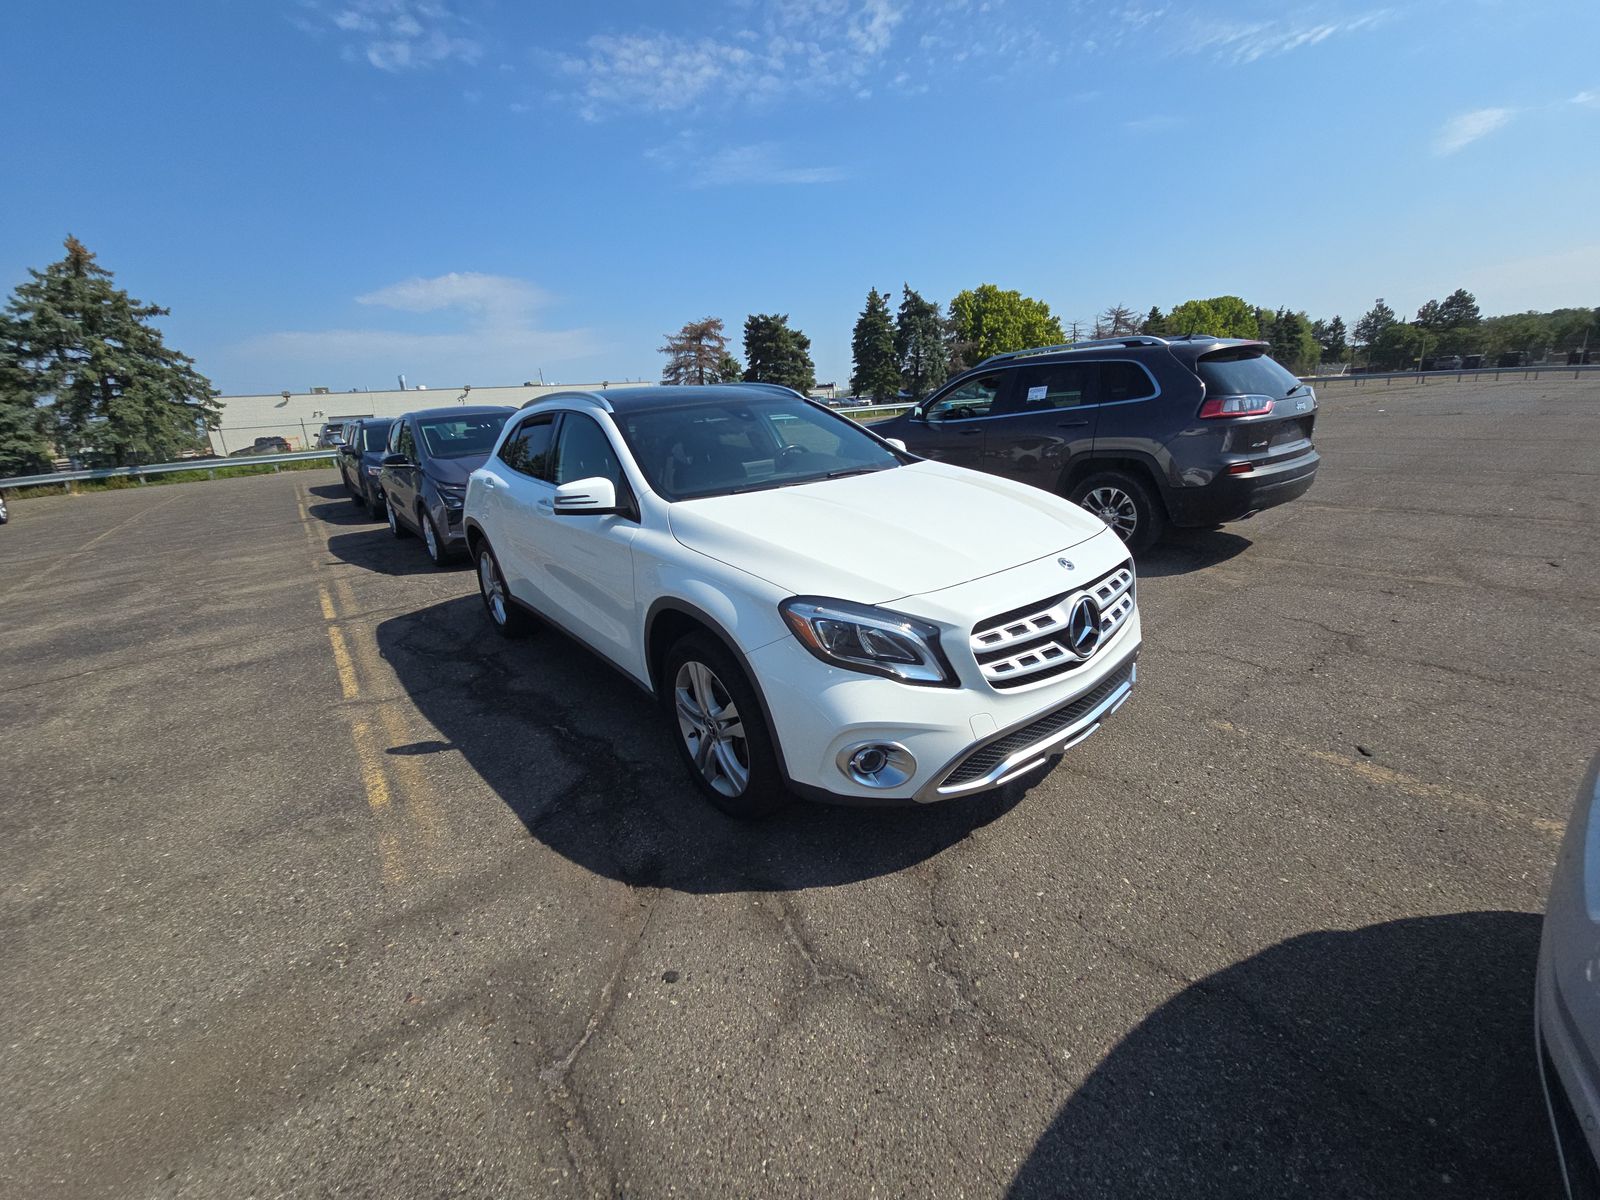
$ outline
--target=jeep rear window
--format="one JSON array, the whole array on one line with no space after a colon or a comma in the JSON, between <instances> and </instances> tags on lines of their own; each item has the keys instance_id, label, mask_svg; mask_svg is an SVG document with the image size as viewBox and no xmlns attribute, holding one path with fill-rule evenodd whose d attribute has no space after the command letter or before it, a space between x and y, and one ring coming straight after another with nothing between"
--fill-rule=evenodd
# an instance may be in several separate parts
<instances>
[{"instance_id":1,"label":"jeep rear window","mask_svg":"<svg viewBox=\"0 0 1600 1200\"><path fill-rule=\"evenodd\" d=\"M1196 363L1196 370L1206 387L1208 396L1258 395L1279 398L1286 396L1299 386L1299 380L1273 359L1254 347L1217 352L1203 357Z\"/></svg>"}]
</instances>

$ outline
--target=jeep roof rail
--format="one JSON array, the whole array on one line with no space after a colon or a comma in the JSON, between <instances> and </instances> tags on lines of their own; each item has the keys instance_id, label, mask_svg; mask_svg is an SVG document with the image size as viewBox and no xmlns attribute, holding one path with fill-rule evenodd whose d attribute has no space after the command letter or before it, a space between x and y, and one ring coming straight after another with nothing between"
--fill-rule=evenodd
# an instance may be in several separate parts
<instances>
[{"instance_id":1,"label":"jeep roof rail","mask_svg":"<svg viewBox=\"0 0 1600 1200\"><path fill-rule=\"evenodd\" d=\"M989 364L1029 357L1068 352L1084 349L1114 346L1132 347L1137 346L1158 346L1167 344L1165 339L1154 335L1137 334L1116 337L1084 340L1071 343L1053 345L1000 353L989 357L976 365L980 368Z\"/></svg>"}]
</instances>

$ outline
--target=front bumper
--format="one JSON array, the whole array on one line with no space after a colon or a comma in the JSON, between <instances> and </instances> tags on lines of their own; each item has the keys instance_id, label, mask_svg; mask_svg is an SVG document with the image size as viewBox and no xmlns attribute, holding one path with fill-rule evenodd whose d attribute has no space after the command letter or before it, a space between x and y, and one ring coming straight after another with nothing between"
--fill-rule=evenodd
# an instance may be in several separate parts
<instances>
[{"instance_id":1,"label":"front bumper","mask_svg":"<svg viewBox=\"0 0 1600 1200\"><path fill-rule=\"evenodd\" d=\"M1314 449L1293 459L1259 468L1246 475L1232 476L1219 474L1206 485L1170 488L1165 496L1172 523L1177 526L1209 526L1234 521L1297 498L1311 488L1320 464L1320 457Z\"/></svg>"},{"instance_id":2,"label":"front bumper","mask_svg":"<svg viewBox=\"0 0 1600 1200\"><path fill-rule=\"evenodd\" d=\"M968 683L952 688L918 687L834 668L815 659L791 637L751 653L749 660L764 696L790 785L805 798L849 805L928 804L977 794L1007 784L1084 740L1127 700L1135 680L1141 632L1137 608L1105 648L1078 672L1033 689L1008 694ZM871 742L900 746L916 760L914 770L895 787L874 788L857 782L842 766L852 749Z\"/></svg>"}]
</instances>

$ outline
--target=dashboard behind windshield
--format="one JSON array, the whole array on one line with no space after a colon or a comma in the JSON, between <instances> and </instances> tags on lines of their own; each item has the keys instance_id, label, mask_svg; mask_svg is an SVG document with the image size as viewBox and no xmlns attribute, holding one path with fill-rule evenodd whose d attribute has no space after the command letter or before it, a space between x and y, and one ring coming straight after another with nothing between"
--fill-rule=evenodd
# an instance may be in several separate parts
<instances>
[{"instance_id":1,"label":"dashboard behind windshield","mask_svg":"<svg viewBox=\"0 0 1600 1200\"><path fill-rule=\"evenodd\" d=\"M618 423L635 459L653 489L671 501L793 485L900 466L900 458L849 420L824 412L802 401L779 399L756 401L731 396L729 400L621 414Z\"/></svg>"}]
</instances>

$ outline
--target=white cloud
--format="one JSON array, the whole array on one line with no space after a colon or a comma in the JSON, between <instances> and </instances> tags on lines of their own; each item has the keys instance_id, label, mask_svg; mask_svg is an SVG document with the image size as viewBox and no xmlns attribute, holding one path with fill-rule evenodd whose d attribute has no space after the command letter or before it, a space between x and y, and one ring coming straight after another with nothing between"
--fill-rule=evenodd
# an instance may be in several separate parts
<instances>
[{"instance_id":1,"label":"white cloud","mask_svg":"<svg viewBox=\"0 0 1600 1200\"><path fill-rule=\"evenodd\" d=\"M708 152L702 150L698 138L685 132L672 141L644 152L645 158L659 168L679 178L689 187L784 185L812 185L839 182L847 177L844 170L836 166L814 165L798 166L788 162L779 144L767 142L727 147Z\"/></svg>"},{"instance_id":2,"label":"white cloud","mask_svg":"<svg viewBox=\"0 0 1600 1200\"><path fill-rule=\"evenodd\" d=\"M349 61L364 61L380 70L395 72L454 63L473 65L482 56L483 46L470 22L439 0L302 0L311 20L302 17L295 23L312 32L333 31L341 39L343 56Z\"/></svg>"},{"instance_id":3,"label":"white cloud","mask_svg":"<svg viewBox=\"0 0 1600 1200\"><path fill-rule=\"evenodd\" d=\"M447 386L521 382L543 366L595 353L595 337L586 329L550 330L540 328L533 318L537 309L548 302L547 294L529 282L515 278L467 272L403 280L356 297L356 304L414 314L437 314L437 318L420 329L347 328L279 331L254 337L232 348L228 356L256 373L270 368L280 377L308 378L338 386L384 382L403 371L412 379Z\"/></svg>"},{"instance_id":4,"label":"white cloud","mask_svg":"<svg viewBox=\"0 0 1600 1200\"><path fill-rule=\"evenodd\" d=\"M1197 34L1190 46L1196 52L1208 51L1224 62L1242 65L1317 45L1329 39L1374 29L1395 15L1391 9L1378 9L1348 16L1322 20L1277 19L1246 23L1196 21Z\"/></svg>"},{"instance_id":5,"label":"white cloud","mask_svg":"<svg viewBox=\"0 0 1600 1200\"><path fill-rule=\"evenodd\" d=\"M1568 103L1579 106L1600 107L1600 91L1590 90L1583 90L1569 98Z\"/></svg>"},{"instance_id":6,"label":"white cloud","mask_svg":"<svg viewBox=\"0 0 1600 1200\"><path fill-rule=\"evenodd\" d=\"M679 112L711 103L769 100L782 95L824 88L851 95L860 92L867 77L891 59L890 50L907 11L892 0L753 0L735 7L744 20L736 26L710 29L698 34L644 30L591 36L580 51L561 58L563 71L576 86L580 111L586 119L596 120L619 111Z\"/></svg>"},{"instance_id":7,"label":"white cloud","mask_svg":"<svg viewBox=\"0 0 1600 1200\"><path fill-rule=\"evenodd\" d=\"M1434 153L1439 156L1454 154L1468 145L1500 129L1509 123L1517 113L1515 109L1499 107L1486 107L1457 115L1445 123L1435 136L1433 147Z\"/></svg>"}]
</instances>

